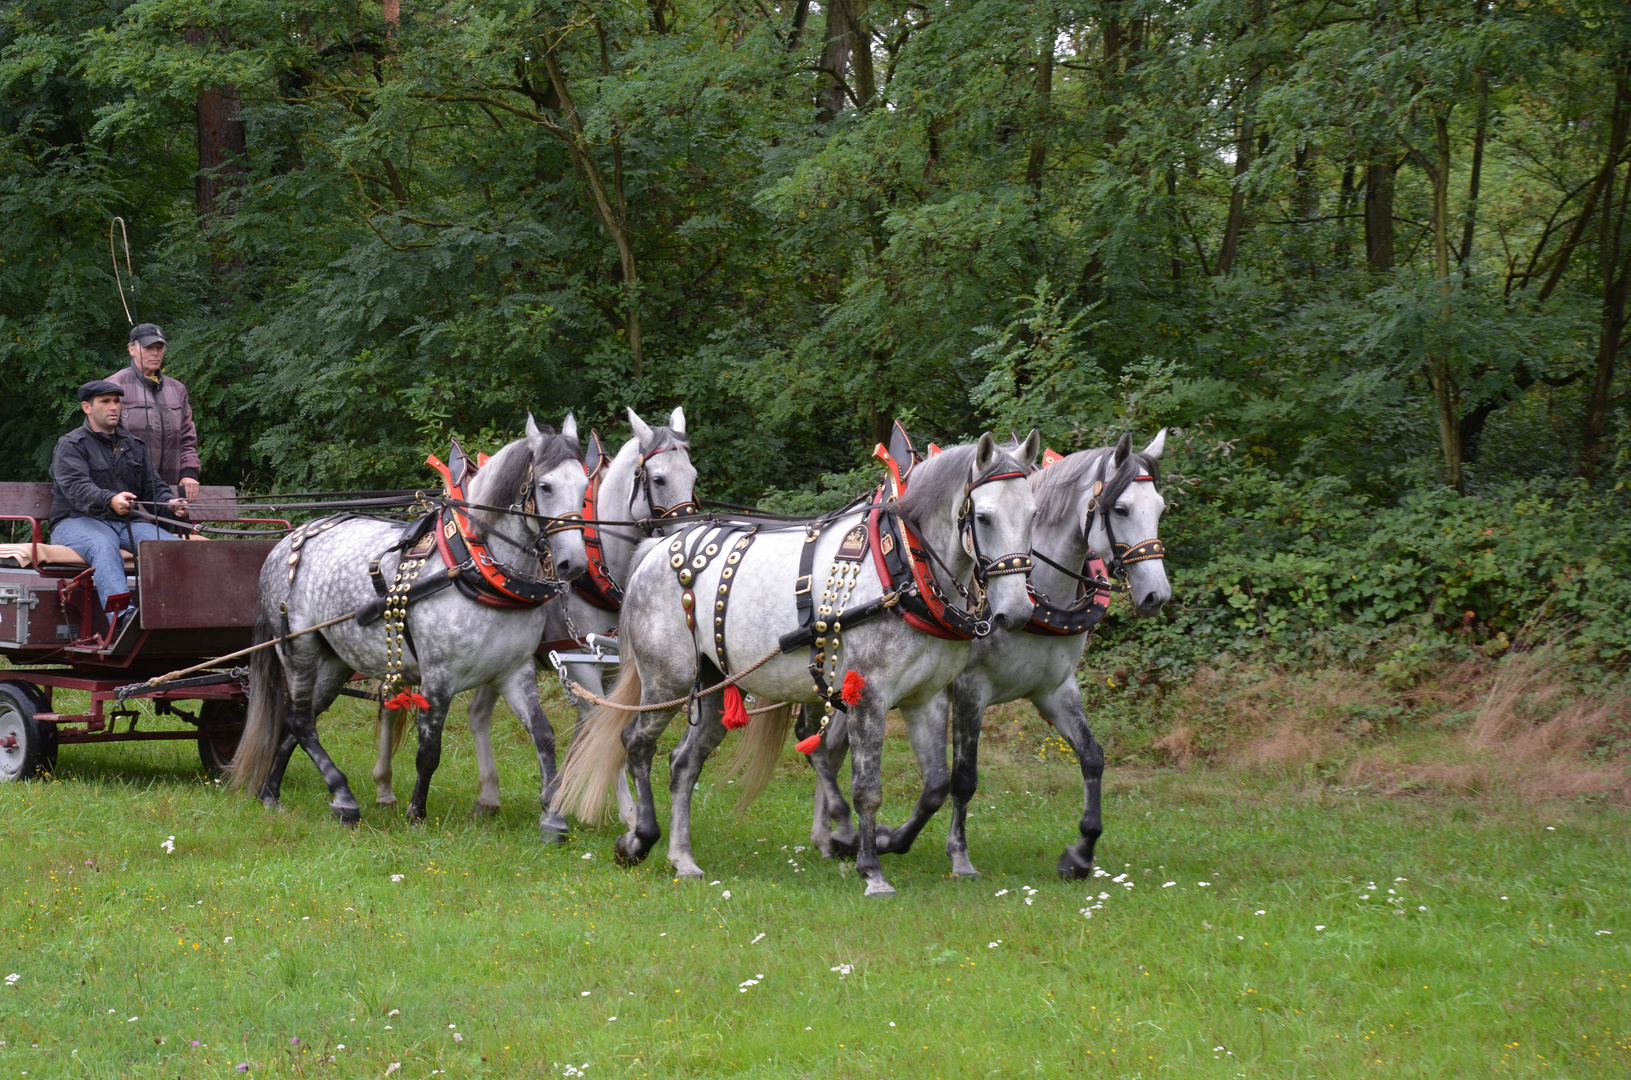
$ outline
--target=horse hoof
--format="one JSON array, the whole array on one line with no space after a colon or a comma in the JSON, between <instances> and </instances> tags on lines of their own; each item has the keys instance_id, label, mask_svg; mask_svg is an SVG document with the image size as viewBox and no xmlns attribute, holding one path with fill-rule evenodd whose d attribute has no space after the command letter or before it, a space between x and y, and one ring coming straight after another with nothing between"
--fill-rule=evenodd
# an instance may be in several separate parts
<instances>
[{"instance_id":1,"label":"horse hoof","mask_svg":"<svg viewBox=\"0 0 1631 1080\"><path fill-rule=\"evenodd\" d=\"M556 829L546 825L540 825L540 840L545 844L562 845L566 844L570 832L564 828Z\"/></svg>"},{"instance_id":2,"label":"horse hoof","mask_svg":"<svg viewBox=\"0 0 1631 1080\"><path fill-rule=\"evenodd\" d=\"M978 870L970 865L959 866L953 866L952 875L954 879L970 881L978 880L981 876Z\"/></svg>"},{"instance_id":3,"label":"horse hoof","mask_svg":"<svg viewBox=\"0 0 1631 1080\"><path fill-rule=\"evenodd\" d=\"M896 896L896 890L880 876L868 877L864 895L869 898L889 899Z\"/></svg>"},{"instance_id":4,"label":"horse hoof","mask_svg":"<svg viewBox=\"0 0 1631 1080\"><path fill-rule=\"evenodd\" d=\"M410 826L418 828L424 826L426 819L426 814L423 807L416 807L410 803L404 813L405 819Z\"/></svg>"},{"instance_id":5,"label":"horse hoof","mask_svg":"<svg viewBox=\"0 0 1631 1080\"><path fill-rule=\"evenodd\" d=\"M500 807L496 805L483 803L478 801L474 804L473 815L476 819L481 819L493 817L499 813Z\"/></svg>"},{"instance_id":6,"label":"horse hoof","mask_svg":"<svg viewBox=\"0 0 1631 1080\"><path fill-rule=\"evenodd\" d=\"M376 805L389 807L397 805L397 799L393 793L387 793L376 797Z\"/></svg>"},{"instance_id":7,"label":"horse hoof","mask_svg":"<svg viewBox=\"0 0 1631 1080\"><path fill-rule=\"evenodd\" d=\"M280 802L276 797L267 796L260 799L266 810L275 811L281 812L283 809Z\"/></svg>"},{"instance_id":8,"label":"horse hoof","mask_svg":"<svg viewBox=\"0 0 1631 1080\"><path fill-rule=\"evenodd\" d=\"M844 859L852 859L857 856L859 848L858 838L849 840L842 840L835 837L829 843L831 854L827 857L834 857Z\"/></svg>"},{"instance_id":9,"label":"horse hoof","mask_svg":"<svg viewBox=\"0 0 1631 1080\"><path fill-rule=\"evenodd\" d=\"M617 865L624 867L632 867L642 863L648 851L636 848L631 844L626 844L626 835L619 837L614 846L614 860Z\"/></svg>"},{"instance_id":10,"label":"horse hoof","mask_svg":"<svg viewBox=\"0 0 1631 1080\"><path fill-rule=\"evenodd\" d=\"M355 827L360 821L360 807L354 806L331 806L331 811L340 824L347 827Z\"/></svg>"},{"instance_id":11,"label":"horse hoof","mask_svg":"<svg viewBox=\"0 0 1631 1080\"><path fill-rule=\"evenodd\" d=\"M1067 881L1088 879L1093 876L1094 863L1091 858L1084 858L1071 848L1066 848L1059 860L1057 866L1057 872L1062 879Z\"/></svg>"}]
</instances>

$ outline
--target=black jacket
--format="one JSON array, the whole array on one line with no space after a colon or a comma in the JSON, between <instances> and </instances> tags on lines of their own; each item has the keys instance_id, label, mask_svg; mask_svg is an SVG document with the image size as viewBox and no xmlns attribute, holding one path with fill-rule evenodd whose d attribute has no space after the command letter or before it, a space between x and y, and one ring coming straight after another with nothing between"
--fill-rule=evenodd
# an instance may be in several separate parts
<instances>
[{"instance_id":1,"label":"black jacket","mask_svg":"<svg viewBox=\"0 0 1631 1080\"><path fill-rule=\"evenodd\" d=\"M143 520L132 514L121 517L113 512L109 501L120 492L132 492L145 505L140 508L156 516L173 517L166 503L175 496L152 465L146 445L121 426L110 436L93 431L88 423L58 439L52 463L53 498L51 514L52 525L70 517L88 517L121 522Z\"/></svg>"}]
</instances>

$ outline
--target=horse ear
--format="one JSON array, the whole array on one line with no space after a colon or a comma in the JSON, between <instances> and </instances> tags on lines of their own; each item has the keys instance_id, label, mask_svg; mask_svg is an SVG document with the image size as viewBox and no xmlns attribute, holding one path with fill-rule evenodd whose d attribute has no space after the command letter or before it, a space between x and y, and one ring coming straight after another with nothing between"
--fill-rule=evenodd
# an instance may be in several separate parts
<instances>
[{"instance_id":1,"label":"horse ear","mask_svg":"<svg viewBox=\"0 0 1631 1080\"><path fill-rule=\"evenodd\" d=\"M1018 447L1017 455L1027 470L1034 465L1041 447L1041 443L1039 431L1033 428L1024 442Z\"/></svg>"},{"instance_id":2,"label":"horse ear","mask_svg":"<svg viewBox=\"0 0 1631 1080\"><path fill-rule=\"evenodd\" d=\"M1117 467L1121 466L1127 459L1131 451L1131 432L1126 432L1117 442L1114 449L1113 462Z\"/></svg>"},{"instance_id":3,"label":"horse ear","mask_svg":"<svg viewBox=\"0 0 1631 1080\"><path fill-rule=\"evenodd\" d=\"M536 439L540 437L541 433L535 421L533 416L529 410L526 418L525 433L528 439Z\"/></svg>"},{"instance_id":4,"label":"horse ear","mask_svg":"<svg viewBox=\"0 0 1631 1080\"><path fill-rule=\"evenodd\" d=\"M990 469L994 460L997 449L996 445L990 433L986 432L981 437L977 444L974 465L974 474L976 478L983 477Z\"/></svg>"},{"instance_id":5,"label":"horse ear","mask_svg":"<svg viewBox=\"0 0 1631 1080\"><path fill-rule=\"evenodd\" d=\"M638 415L630 406L627 411L629 421L634 434L643 448L649 446L653 440L653 430Z\"/></svg>"},{"instance_id":6,"label":"horse ear","mask_svg":"<svg viewBox=\"0 0 1631 1080\"><path fill-rule=\"evenodd\" d=\"M1152 459L1159 459L1164 449L1165 440L1168 432L1168 428L1162 428L1142 452L1143 455Z\"/></svg>"},{"instance_id":7,"label":"horse ear","mask_svg":"<svg viewBox=\"0 0 1631 1080\"><path fill-rule=\"evenodd\" d=\"M578 429L574 414L568 411L563 421L561 429L561 434L575 441L578 439Z\"/></svg>"},{"instance_id":8,"label":"horse ear","mask_svg":"<svg viewBox=\"0 0 1631 1080\"><path fill-rule=\"evenodd\" d=\"M684 435L686 431L686 425L683 407L676 407L671 414L669 426L680 435Z\"/></svg>"}]
</instances>

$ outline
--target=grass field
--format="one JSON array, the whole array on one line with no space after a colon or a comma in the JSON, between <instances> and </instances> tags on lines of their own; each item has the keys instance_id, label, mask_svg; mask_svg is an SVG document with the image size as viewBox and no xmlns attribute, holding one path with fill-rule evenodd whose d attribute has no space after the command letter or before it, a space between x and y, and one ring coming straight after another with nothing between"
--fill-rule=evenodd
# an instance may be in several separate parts
<instances>
[{"instance_id":1,"label":"grass field","mask_svg":"<svg viewBox=\"0 0 1631 1080\"><path fill-rule=\"evenodd\" d=\"M1080 795L1076 767L1033 740L1011 738L990 747L970 832L978 882L948 878L942 815L909 855L885 862L898 899L866 902L852 868L807 851L811 780L792 752L766 797L744 816L733 813L734 788L705 777L696 806L696 853L712 884L676 883L659 860L630 872L610 862L613 826L579 830L565 847L542 847L536 834L536 770L517 725L502 714L495 728L507 806L496 819L472 821L476 769L461 711L454 717L425 828L371 804L372 718L346 702L324 721L325 740L366 805L362 827L347 832L331 821L316 770L297 756L278 814L205 780L190 743L64 747L57 780L0 787L0 949L0 1075L8 1077L536 1077L1437 1076L1626 1077L1631 1068L1631 821L1593 802L1387 799L1249 773L1110 770L1100 879L1064 884L1051 868L1073 831ZM918 779L903 742L891 745L885 819L901 818ZM411 782L411 752L398 756L397 792Z\"/></svg>"}]
</instances>

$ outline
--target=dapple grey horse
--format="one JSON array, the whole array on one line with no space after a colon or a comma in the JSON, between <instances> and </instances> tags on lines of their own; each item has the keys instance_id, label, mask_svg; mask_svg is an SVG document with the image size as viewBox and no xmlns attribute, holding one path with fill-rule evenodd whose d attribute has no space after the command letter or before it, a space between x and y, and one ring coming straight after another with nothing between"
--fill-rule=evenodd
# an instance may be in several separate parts
<instances>
[{"instance_id":1,"label":"dapple grey horse","mask_svg":"<svg viewBox=\"0 0 1631 1080\"><path fill-rule=\"evenodd\" d=\"M1039 440L1034 432L1017 454L1000 449L987 434L976 444L952 448L919 465L896 509L945 564L933 570L940 589L949 595L977 568L973 552L1028 553L1035 501L1023 476L1035 458ZM916 705L931 699L966 666L970 644L927 635L886 614L845 630L833 688L855 676L863 683L848 712L855 753L853 796L861 820L857 866L868 896L894 895L880 868L872 830L882 797L881 774L885 714L891 707ZM620 705L655 704L686 696L699 680L715 682L720 664L710 617L690 630L667 543L648 543L641 550L628 588L621 638L622 671L609 699ZM626 758L637 787L638 821L616 843L616 857L627 864L642 860L660 837L649 776L658 738L676 709L631 714L615 704L594 709L571 746L554 805L592 822L599 817L606 788ZM735 569L724 636L733 671L743 672L799 626L795 594L806 528L762 529ZM720 693L699 699L696 724L670 756L671 825L668 859L681 877L703 877L690 848L690 798L704 761L723 739ZM739 687L761 701L819 703L803 649L776 656L740 678ZM1020 626L1033 608L1021 573L990 576L985 596L991 626ZM853 510L831 521L814 542L813 576L822 579L851 530L866 518L863 510ZM747 727L761 756L778 756L786 742L787 724L762 715ZM882 598L885 589L871 558L861 560L846 611ZM695 593L713 598L727 563L722 557L697 574ZM723 546L730 532L711 540Z\"/></svg>"},{"instance_id":2,"label":"dapple grey horse","mask_svg":"<svg viewBox=\"0 0 1631 1080\"><path fill-rule=\"evenodd\" d=\"M607 466L600 483L595 507L584 512L608 526L596 526L604 572L619 589L627 584L640 534L635 522L660 516L666 509L693 503L696 470L690 459L683 408L673 409L668 425L650 426L631 407L627 412L633 434ZM480 785L474 812L480 817L496 813L500 805L499 780L491 740L492 715L497 696L492 685L482 685L473 693L468 709L469 726L474 740ZM595 605L575 589L546 604L545 641L581 640L586 634L615 635L620 614ZM392 723L381 722L378 732L378 756L374 771L377 804L395 804L391 762L399 737ZM603 691L599 664L566 665L569 676L595 695ZM633 805L626 776L616 784L620 818L633 827ZM585 699L577 704L580 721L594 706ZM637 472L643 469L644 477L637 483Z\"/></svg>"},{"instance_id":3,"label":"dapple grey horse","mask_svg":"<svg viewBox=\"0 0 1631 1080\"><path fill-rule=\"evenodd\" d=\"M946 849L956 877L979 876L968 855L965 827L967 806L977 787L977 748L986 707L1027 698L1075 752L1083 775L1084 799L1078 842L1067 847L1057 862L1058 873L1067 880L1092 876L1094 848L1102 832L1101 793L1104 755L1087 722L1076 675L1089 634L1043 635L1012 628L974 641L969 665L945 692L905 713L909 730L926 736L912 739L925 784L911 816L895 829L877 826L877 848L882 853L905 853L949 793L954 803ZM1037 509L1032 551L1047 558L1036 560L1030 580L1036 595L1064 606L1077 594L1078 582L1046 561L1081 569L1090 551L1112 566L1118 565L1112 541L1133 546L1156 538L1165 503L1155 485L1166 436L1165 428L1141 451L1133 451L1129 435L1116 446L1073 453L1031 474ZM812 841L824 855L852 854L856 849L855 833L835 778L847 746L846 731L835 723L811 760L817 774ZM1125 566L1131 607L1140 616L1154 616L1172 596L1161 558L1145 558ZM948 776L945 756L948 693L951 700L953 763ZM1106 514L1114 519L1106 531Z\"/></svg>"},{"instance_id":4,"label":"dapple grey horse","mask_svg":"<svg viewBox=\"0 0 1631 1080\"><path fill-rule=\"evenodd\" d=\"M544 629L545 607L505 608L486 606L449 587L407 607L408 648L403 657L404 682L418 685L429 705L418 715L418 777L406 814L412 820L423 820L431 778L440 761L442 728L454 695L480 685L501 692L532 735L540 766L543 808L539 826L546 841L564 838L566 823L546 806L555 780L555 735L539 703L534 655ZM289 758L298 744L314 760L330 790L332 810L342 822L355 823L361 814L346 778L319 743L315 719L330 706L354 671L381 678L388 672L385 621L363 626L352 620L290 640L254 655L246 727L229 773L233 783L275 806ZM392 581L403 554L389 550L403 532L401 523L347 516L305 540L292 586L289 573L290 537L275 547L262 568L255 640L262 642L336 618L376 600L368 564L378 558L383 579ZM469 503L501 506L523 503L528 489L540 515L551 519L580 512L587 482L572 416L567 416L561 435L539 429L529 414L525 437L509 444L480 469L465 493ZM472 510L470 520L485 533L490 556L509 571L533 576L539 566L537 543L544 524L536 517ZM556 574L565 581L581 572L587 562L580 528L550 534L548 547ZM434 554L424 573L445 572Z\"/></svg>"}]
</instances>

